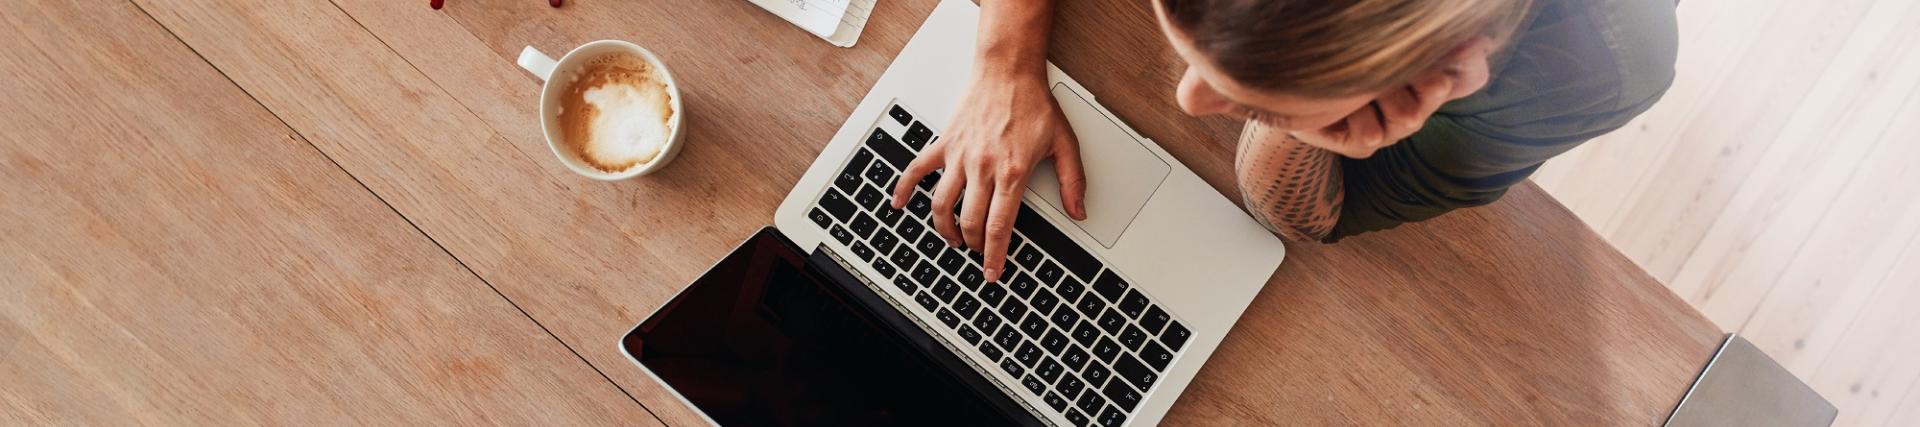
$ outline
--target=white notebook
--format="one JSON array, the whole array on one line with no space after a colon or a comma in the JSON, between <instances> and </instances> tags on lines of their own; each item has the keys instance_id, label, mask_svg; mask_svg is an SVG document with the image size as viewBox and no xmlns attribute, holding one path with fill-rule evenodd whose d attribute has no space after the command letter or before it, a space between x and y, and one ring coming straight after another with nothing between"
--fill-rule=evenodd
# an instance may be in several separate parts
<instances>
[{"instance_id":1,"label":"white notebook","mask_svg":"<svg viewBox=\"0 0 1920 427\"><path fill-rule=\"evenodd\" d=\"M858 39L873 7L877 0L748 0L751 2L811 33L824 39L837 46L852 47Z\"/></svg>"}]
</instances>

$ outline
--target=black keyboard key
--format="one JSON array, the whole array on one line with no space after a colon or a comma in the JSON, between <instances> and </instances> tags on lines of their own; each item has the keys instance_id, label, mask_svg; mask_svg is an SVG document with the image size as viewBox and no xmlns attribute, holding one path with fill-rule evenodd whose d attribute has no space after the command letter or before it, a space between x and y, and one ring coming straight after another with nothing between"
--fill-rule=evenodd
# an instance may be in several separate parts
<instances>
[{"instance_id":1,"label":"black keyboard key","mask_svg":"<svg viewBox=\"0 0 1920 427\"><path fill-rule=\"evenodd\" d=\"M931 210L931 199L924 193L920 192L916 192L909 200L906 206L908 211L920 218L927 218Z\"/></svg>"},{"instance_id":2,"label":"black keyboard key","mask_svg":"<svg viewBox=\"0 0 1920 427\"><path fill-rule=\"evenodd\" d=\"M982 287L979 291L980 298L989 306L998 306L1005 297L1007 293L1006 287L996 282L984 283Z\"/></svg>"},{"instance_id":3,"label":"black keyboard key","mask_svg":"<svg viewBox=\"0 0 1920 427\"><path fill-rule=\"evenodd\" d=\"M1136 289L1131 289L1121 301L1118 305L1121 312L1130 318L1140 318L1144 313L1146 308L1149 304L1147 298Z\"/></svg>"},{"instance_id":4,"label":"black keyboard key","mask_svg":"<svg viewBox=\"0 0 1920 427\"><path fill-rule=\"evenodd\" d=\"M880 254L891 254L899 240L892 232L883 228L875 232L871 240L872 247Z\"/></svg>"},{"instance_id":5,"label":"black keyboard key","mask_svg":"<svg viewBox=\"0 0 1920 427\"><path fill-rule=\"evenodd\" d=\"M904 170L916 155L883 130L875 128L867 143L880 157L890 163L897 169Z\"/></svg>"},{"instance_id":6,"label":"black keyboard key","mask_svg":"<svg viewBox=\"0 0 1920 427\"><path fill-rule=\"evenodd\" d=\"M864 261L870 261L874 259L874 250L861 242L854 242L851 248L854 254Z\"/></svg>"},{"instance_id":7,"label":"black keyboard key","mask_svg":"<svg viewBox=\"0 0 1920 427\"><path fill-rule=\"evenodd\" d=\"M1070 307L1062 305L1054 310L1053 315L1048 318L1055 326L1065 330L1070 330L1079 321L1080 315Z\"/></svg>"},{"instance_id":8,"label":"black keyboard key","mask_svg":"<svg viewBox=\"0 0 1920 427\"><path fill-rule=\"evenodd\" d=\"M1020 326L1021 331L1030 338L1038 338L1047 328L1044 320L1040 315L1033 313L1028 313L1021 323Z\"/></svg>"},{"instance_id":9,"label":"black keyboard key","mask_svg":"<svg viewBox=\"0 0 1920 427\"><path fill-rule=\"evenodd\" d=\"M905 215L905 211L892 208L890 204L891 200L884 197L882 202L874 212L875 217L884 225L892 227L899 223L901 218Z\"/></svg>"},{"instance_id":10,"label":"black keyboard key","mask_svg":"<svg viewBox=\"0 0 1920 427\"><path fill-rule=\"evenodd\" d=\"M943 249L947 248L946 241L936 233L925 233L914 247L930 260L937 260Z\"/></svg>"},{"instance_id":11,"label":"black keyboard key","mask_svg":"<svg viewBox=\"0 0 1920 427\"><path fill-rule=\"evenodd\" d=\"M971 265L984 265L984 261L983 256L980 251L969 250L964 252L968 259L972 261Z\"/></svg>"},{"instance_id":12,"label":"black keyboard key","mask_svg":"<svg viewBox=\"0 0 1920 427\"><path fill-rule=\"evenodd\" d=\"M1013 349L1020 344L1022 339L1019 335L1016 327L1009 325L1000 329L999 333L995 336L995 342L1005 349Z\"/></svg>"},{"instance_id":13,"label":"black keyboard key","mask_svg":"<svg viewBox=\"0 0 1920 427\"><path fill-rule=\"evenodd\" d=\"M1156 334L1160 332L1164 326L1171 320L1169 314L1156 305L1152 305L1146 310L1145 315L1141 318L1140 323L1145 329L1148 334Z\"/></svg>"},{"instance_id":14,"label":"black keyboard key","mask_svg":"<svg viewBox=\"0 0 1920 427\"><path fill-rule=\"evenodd\" d=\"M1127 348L1137 351L1148 339L1147 335L1138 328L1130 325L1125 327L1123 332L1119 334L1119 342Z\"/></svg>"},{"instance_id":15,"label":"black keyboard key","mask_svg":"<svg viewBox=\"0 0 1920 427\"><path fill-rule=\"evenodd\" d=\"M1012 260L1018 265L1024 268L1028 271L1032 271L1039 267L1040 262L1044 260L1043 254L1035 247L1031 245L1019 247L1018 251L1013 251Z\"/></svg>"},{"instance_id":16,"label":"black keyboard key","mask_svg":"<svg viewBox=\"0 0 1920 427\"><path fill-rule=\"evenodd\" d=\"M825 211L818 208L814 208L810 210L808 218L822 229L826 229L832 225L832 220Z\"/></svg>"},{"instance_id":17,"label":"black keyboard key","mask_svg":"<svg viewBox=\"0 0 1920 427\"><path fill-rule=\"evenodd\" d=\"M835 180L835 186L847 193L856 192L860 185L861 174L873 159L874 155L868 150L863 148L857 150L855 154Z\"/></svg>"},{"instance_id":18,"label":"black keyboard key","mask_svg":"<svg viewBox=\"0 0 1920 427\"><path fill-rule=\"evenodd\" d=\"M958 275L961 268L966 265L966 260L959 250L951 248L947 248L940 255L938 259L938 265L949 274Z\"/></svg>"},{"instance_id":19,"label":"black keyboard key","mask_svg":"<svg viewBox=\"0 0 1920 427\"><path fill-rule=\"evenodd\" d=\"M959 335L970 344L979 343L982 338L981 334L971 326L967 325L960 325L958 332Z\"/></svg>"},{"instance_id":20,"label":"black keyboard key","mask_svg":"<svg viewBox=\"0 0 1920 427\"><path fill-rule=\"evenodd\" d=\"M970 294L962 293L953 303L953 309L963 318L973 318L975 314L979 311L980 305L978 300Z\"/></svg>"},{"instance_id":21,"label":"black keyboard key","mask_svg":"<svg viewBox=\"0 0 1920 427\"><path fill-rule=\"evenodd\" d=\"M1035 271L1035 275L1041 282L1050 286L1054 286L1061 281L1061 277L1065 274L1056 263L1049 261L1043 261L1040 266Z\"/></svg>"},{"instance_id":22,"label":"black keyboard key","mask_svg":"<svg viewBox=\"0 0 1920 427\"><path fill-rule=\"evenodd\" d=\"M879 191L870 186L863 186L858 193L854 194L854 200L858 206L865 210L870 211L878 207L887 198Z\"/></svg>"},{"instance_id":23,"label":"black keyboard key","mask_svg":"<svg viewBox=\"0 0 1920 427\"><path fill-rule=\"evenodd\" d=\"M915 301L926 310L932 311L938 308L939 303L930 293L922 292L915 296Z\"/></svg>"},{"instance_id":24,"label":"black keyboard key","mask_svg":"<svg viewBox=\"0 0 1920 427\"><path fill-rule=\"evenodd\" d=\"M1025 372L1025 368L1016 363L1014 359L1010 357L1002 361L999 366L1007 373L1011 376L1017 378L1022 376Z\"/></svg>"},{"instance_id":25,"label":"black keyboard key","mask_svg":"<svg viewBox=\"0 0 1920 427\"><path fill-rule=\"evenodd\" d=\"M1126 319L1116 311L1110 309L1105 311L1098 319L1098 325L1104 330L1110 334L1117 334L1121 332L1122 327L1127 325Z\"/></svg>"},{"instance_id":26,"label":"black keyboard key","mask_svg":"<svg viewBox=\"0 0 1920 427\"><path fill-rule=\"evenodd\" d=\"M831 188L826 190L819 203L820 207L824 209L833 216L843 221L850 221L852 216L858 209L846 196L837 190Z\"/></svg>"},{"instance_id":27,"label":"black keyboard key","mask_svg":"<svg viewBox=\"0 0 1920 427\"><path fill-rule=\"evenodd\" d=\"M919 286L911 279L905 276L895 276L892 281L895 285L905 293L911 296Z\"/></svg>"},{"instance_id":28,"label":"black keyboard key","mask_svg":"<svg viewBox=\"0 0 1920 427\"><path fill-rule=\"evenodd\" d=\"M974 318L974 325L989 334L997 330L1002 322L1001 318L991 310L980 310L978 316Z\"/></svg>"},{"instance_id":29,"label":"black keyboard key","mask_svg":"<svg viewBox=\"0 0 1920 427\"><path fill-rule=\"evenodd\" d=\"M969 289L979 289L981 284L985 282L984 274L980 269L972 265L966 265L962 267L961 272L956 275L956 278L961 284Z\"/></svg>"},{"instance_id":30,"label":"black keyboard key","mask_svg":"<svg viewBox=\"0 0 1920 427\"><path fill-rule=\"evenodd\" d=\"M1124 280L1120 278L1111 270L1104 271L1093 283L1092 289L1103 297L1108 301L1118 301L1122 298L1129 286Z\"/></svg>"},{"instance_id":31,"label":"black keyboard key","mask_svg":"<svg viewBox=\"0 0 1920 427\"><path fill-rule=\"evenodd\" d=\"M1096 387L1104 383L1111 373L1106 367L1099 363L1089 363L1087 367L1081 371L1082 376L1088 383L1092 387Z\"/></svg>"},{"instance_id":32,"label":"black keyboard key","mask_svg":"<svg viewBox=\"0 0 1920 427\"><path fill-rule=\"evenodd\" d=\"M1064 277L1061 281L1055 288L1055 292L1061 297L1062 301L1071 303L1079 300L1086 289L1082 282L1072 277Z\"/></svg>"},{"instance_id":33,"label":"black keyboard key","mask_svg":"<svg viewBox=\"0 0 1920 427\"><path fill-rule=\"evenodd\" d=\"M1020 300L1008 298L1000 307L999 312L1008 322L1018 322L1023 319L1028 309Z\"/></svg>"},{"instance_id":34,"label":"black keyboard key","mask_svg":"<svg viewBox=\"0 0 1920 427\"><path fill-rule=\"evenodd\" d=\"M1125 421L1125 412L1114 407L1110 406L1101 412L1096 421L1102 427L1117 427L1122 425ZM1129 411L1132 405L1128 405Z\"/></svg>"},{"instance_id":35,"label":"black keyboard key","mask_svg":"<svg viewBox=\"0 0 1920 427\"><path fill-rule=\"evenodd\" d=\"M1104 396L1110 401L1124 409L1129 411L1138 405L1140 398L1139 392L1125 385L1123 381L1111 381L1102 390Z\"/></svg>"},{"instance_id":36,"label":"black keyboard key","mask_svg":"<svg viewBox=\"0 0 1920 427\"><path fill-rule=\"evenodd\" d=\"M917 241L920 237L922 232L925 231L925 226L921 221L913 219L908 219L900 222L896 228L896 230L902 239L902 241L910 244Z\"/></svg>"},{"instance_id":37,"label":"black keyboard key","mask_svg":"<svg viewBox=\"0 0 1920 427\"><path fill-rule=\"evenodd\" d=\"M1062 377L1055 385L1054 390L1069 399L1079 396L1079 392L1085 388L1085 384L1075 375L1068 374ZM1069 371L1079 369L1067 363Z\"/></svg>"},{"instance_id":38,"label":"black keyboard key","mask_svg":"<svg viewBox=\"0 0 1920 427\"><path fill-rule=\"evenodd\" d=\"M1161 345L1155 342L1147 342L1139 353L1144 362L1158 371L1164 371L1170 363L1173 355Z\"/></svg>"},{"instance_id":39,"label":"black keyboard key","mask_svg":"<svg viewBox=\"0 0 1920 427\"><path fill-rule=\"evenodd\" d=\"M1089 412L1096 412L1103 407L1106 403L1104 399L1094 392L1089 392L1084 394L1075 402L1075 406L1081 410Z\"/></svg>"},{"instance_id":40,"label":"black keyboard key","mask_svg":"<svg viewBox=\"0 0 1920 427\"><path fill-rule=\"evenodd\" d=\"M1013 292L1023 298L1030 298L1038 287L1038 283L1029 276L1024 273L1017 273L1012 281L1008 282Z\"/></svg>"},{"instance_id":41,"label":"black keyboard key","mask_svg":"<svg viewBox=\"0 0 1920 427\"><path fill-rule=\"evenodd\" d=\"M923 286L930 286L940 278L938 271L930 264L924 261L919 261L913 269L909 272L909 276L915 281Z\"/></svg>"},{"instance_id":42,"label":"black keyboard key","mask_svg":"<svg viewBox=\"0 0 1920 427\"><path fill-rule=\"evenodd\" d=\"M1085 364L1090 360L1090 355L1078 346L1072 346L1061 356L1061 360L1070 368L1077 371L1083 369Z\"/></svg>"},{"instance_id":43,"label":"black keyboard key","mask_svg":"<svg viewBox=\"0 0 1920 427\"><path fill-rule=\"evenodd\" d=\"M977 348L990 360L999 360L1003 354L999 347L995 346L991 341L984 341L979 343Z\"/></svg>"},{"instance_id":44,"label":"black keyboard key","mask_svg":"<svg viewBox=\"0 0 1920 427\"><path fill-rule=\"evenodd\" d=\"M1076 307L1080 313L1091 318L1106 310L1107 304L1096 296L1088 296L1082 298Z\"/></svg>"},{"instance_id":45,"label":"black keyboard key","mask_svg":"<svg viewBox=\"0 0 1920 427\"><path fill-rule=\"evenodd\" d=\"M1085 427L1090 425L1091 421L1087 416L1083 414L1077 409L1072 409L1065 412L1065 417L1076 427Z\"/></svg>"},{"instance_id":46,"label":"black keyboard key","mask_svg":"<svg viewBox=\"0 0 1920 427\"><path fill-rule=\"evenodd\" d=\"M864 213L857 213L855 219L849 224L849 228L861 239L869 239L878 227L878 222Z\"/></svg>"},{"instance_id":47,"label":"black keyboard key","mask_svg":"<svg viewBox=\"0 0 1920 427\"><path fill-rule=\"evenodd\" d=\"M1022 385L1024 386L1030 391L1037 395L1044 393L1045 389L1045 382L1039 378L1033 375L1028 375L1022 381Z\"/></svg>"},{"instance_id":48,"label":"black keyboard key","mask_svg":"<svg viewBox=\"0 0 1920 427\"><path fill-rule=\"evenodd\" d=\"M836 240L844 244L849 244L853 241L854 237L852 234L842 227L836 225L829 229L829 234Z\"/></svg>"},{"instance_id":49,"label":"black keyboard key","mask_svg":"<svg viewBox=\"0 0 1920 427\"><path fill-rule=\"evenodd\" d=\"M1083 346L1093 346L1095 340L1101 337L1101 332L1091 324L1085 321L1081 321L1072 331L1072 337Z\"/></svg>"},{"instance_id":50,"label":"black keyboard key","mask_svg":"<svg viewBox=\"0 0 1920 427\"><path fill-rule=\"evenodd\" d=\"M941 172L937 171L933 171L923 176L921 180L916 184L919 189L931 192L939 182L942 176Z\"/></svg>"},{"instance_id":51,"label":"black keyboard key","mask_svg":"<svg viewBox=\"0 0 1920 427\"><path fill-rule=\"evenodd\" d=\"M1035 374L1048 383L1056 382L1064 370L1064 367L1050 357L1043 357L1041 362L1035 369Z\"/></svg>"},{"instance_id":52,"label":"black keyboard key","mask_svg":"<svg viewBox=\"0 0 1920 427\"><path fill-rule=\"evenodd\" d=\"M1018 360L1024 365L1028 367L1034 367L1042 357L1041 350L1030 341L1023 341L1014 353L1014 358Z\"/></svg>"},{"instance_id":53,"label":"black keyboard key","mask_svg":"<svg viewBox=\"0 0 1920 427\"><path fill-rule=\"evenodd\" d=\"M1161 340L1172 350L1177 351L1183 347L1190 337L1190 331L1177 321L1173 321L1161 335Z\"/></svg>"},{"instance_id":54,"label":"black keyboard key","mask_svg":"<svg viewBox=\"0 0 1920 427\"><path fill-rule=\"evenodd\" d=\"M1049 392L1043 397L1043 401L1050 407L1051 407L1056 411L1063 411L1067 409L1069 403L1064 398L1057 394Z\"/></svg>"},{"instance_id":55,"label":"black keyboard key","mask_svg":"<svg viewBox=\"0 0 1920 427\"><path fill-rule=\"evenodd\" d=\"M1069 344L1067 336L1057 329L1049 329L1046 333L1040 340L1041 347L1042 347L1052 354L1060 354Z\"/></svg>"},{"instance_id":56,"label":"black keyboard key","mask_svg":"<svg viewBox=\"0 0 1920 427\"><path fill-rule=\"evenodd\" d=\"M933 131L921 122L914 122L908 128L901 138L908 145L912 146L917 149L922 147L928 143L933 137Z\"/></svg>"},{"instance_id":57,"label":"black keyboard key","mask_svg":"<svg viewBox=\"0 0 1920 427\"><path fill-rule=\"evenodd\" d=\"M888 259L898 266L912 266L921 262L918 254L907 244L901 244L895 247L892 256ZM921 282L922 285L930 284L930 282Z\"/></svg>"},{"instance_id":58,"label":"black keyboard key","mask_svg":"<svg viewBox=\"0 0 1920 427\"><path fill-rule=\"evenodd\" d=\"M869 166L866 170L863 175L866 180L876 186L885 185L892 181L897 174L896 170L883 163L877 162ZM886 194L891 194L892 188L888 187L880 189Z\"/></svg>"},{"instance_id":59,"label":"black keyboard key","mask_svg":"<svg viewBox=\"0 0 1920 427\"><path fill-rule=\"evenodd\" d=\"M902 125L909 125L913 116L900 106L894 105L889 110L889 116Z\"/></svg>"},{"instance_id":60,"label":"black keyboard key","mask_svg":"<svg viewBox=\"0 0 1920 427\"><path fill-rule=\"evenodd\" d=\"M942 323L946 325L950 328L957 326L960 322L960 318L954 313L948 309L942 308L936 314L936 318Z\"/></svg>"},{"instance_id":61,"label":"black keyboard key","mask_svg":"<svg viewBox=\"0 0 1920 427\"><path fill-rule=\"evenodd\" d=\"M1051 313L1058 304L1058 298L1048 291L1040 288L1030 299L1030 304L1033 309L1041 313Z\"/></svg>"},{"instance_id":62,"label":"black keyboard key","mask_svg":"<svg viewBox=\"0 0 1920 427\"><path fill-rule=\"evenodd\" d=\"M1134 386L1139 390L1144 391L1149 389L1158 378L1158 374L1130 355L1122 354L1113 365L1116 375Z\"/></svg>"},{"instance_id":63,"label":"black keyboard key","mask_svg":"<svg viewBox=\"0 0 1920 427\"><path fill-rule=\"evenodd\" d=\"M1023 204L1017 214L1015 228L1027 237L1030 243L1038 246L1067 270L1083 279L1092 277L1104 267L1096 258L1048 222L1039 214Z\"/></svg>"},{"instance_id":64,"label":"black keyboard key","mask_svg":"<svg viewBox=\"0 0 1920 427\"><path fill-rule=\"evenodd\" d=\"M1115 360L1116 356L1120 354L1120 346L1112 340L1107 338L1101 338L1093 347L1093 354L1101 360L1110 362Z\"/></svg>"},{"instance_id":65,"label":"black keyboard key","mask_svg":"<svg viewBox=\"0 0 1920 427\"><path fill-rule=\"evenodd\" d=\"M876 272L880 273L884 277L895 277L896 270L894 266L883 259L877 257L870 262Z\"/></svg>"},{"instance_id":66,"label":"black keyboard key","mask_svg":"<svg viewBox=\"0 0 1920 427\"><path fill-rule=\"evenodd\" d=\"M941 301L948 302L952 302L960 291L958 285L948 279L941 277L931 289L932 293L939 297Z\"/></svg>"}]
</instances>

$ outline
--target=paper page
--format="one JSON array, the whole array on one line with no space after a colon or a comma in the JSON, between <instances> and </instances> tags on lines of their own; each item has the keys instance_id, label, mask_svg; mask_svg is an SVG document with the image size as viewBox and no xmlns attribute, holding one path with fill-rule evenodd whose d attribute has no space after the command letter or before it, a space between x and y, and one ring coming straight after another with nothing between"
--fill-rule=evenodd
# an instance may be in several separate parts
<instances>
[{"instance_id":1,"label":"paper page","mask_svg":"<svg viewBox=\"0 0 1920 427\"><path fill-rule=\"evenodd\" d=\"M841 21L848 9L848 0L748 0L753 3L815 35L825 38L832 37L841 25Z\"/></svg>"}]
</instances>

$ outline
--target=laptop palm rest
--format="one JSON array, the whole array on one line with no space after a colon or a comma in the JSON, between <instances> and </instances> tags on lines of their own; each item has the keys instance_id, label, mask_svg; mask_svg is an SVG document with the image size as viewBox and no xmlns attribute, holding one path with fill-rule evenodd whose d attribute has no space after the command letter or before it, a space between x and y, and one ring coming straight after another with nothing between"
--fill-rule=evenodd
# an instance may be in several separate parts
<instances>
[{"instance_id":1,"label":"laptop palm rest","mask_svg":"<svg viewBox=\"0 0 1920 427\"><path fill-rule=\"evenodd\" d=\"M1092 104L1089 97L1064 84L1056 83L1051 89L1079 143L1087 182L1086 203L1088 218L1084 221L1071 221L1106 247L1111 249L1170 172L1170 165L1146 147L1117 121ZM1067 212L1059 194L1059 181L1051 161L1042 161L1035 169L1027 187L1062 213Z\"/></svg>"}]
</instances>

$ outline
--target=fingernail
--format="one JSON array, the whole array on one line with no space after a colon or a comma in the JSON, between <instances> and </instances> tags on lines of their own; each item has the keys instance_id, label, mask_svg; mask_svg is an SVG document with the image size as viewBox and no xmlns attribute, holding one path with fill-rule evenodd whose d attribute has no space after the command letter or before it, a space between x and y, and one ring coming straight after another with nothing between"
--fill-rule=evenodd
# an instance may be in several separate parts
<instances>
[{"instance_id":1,"label":"fingernail","mask_svg":"<svg viewBox=\"0 0 1920 427\"><path fill-rule=\"evenodd\" d=\"M988 268L985 272L986 277L988 282L997 282L1000 276L1001 272L1000 268Z\"/></svg>"}]
</instances>

